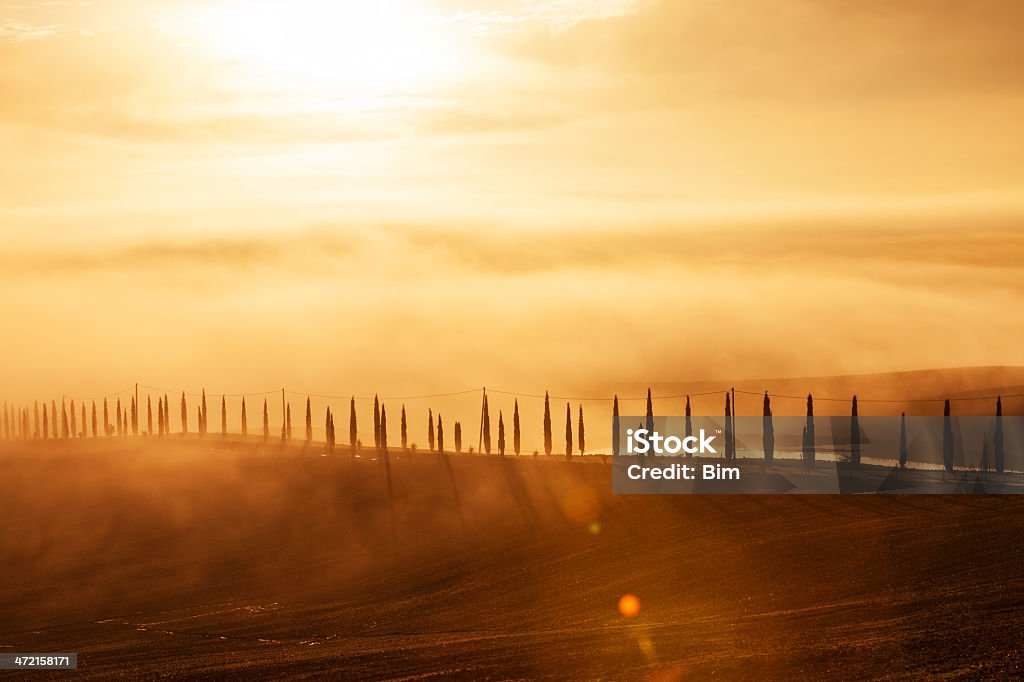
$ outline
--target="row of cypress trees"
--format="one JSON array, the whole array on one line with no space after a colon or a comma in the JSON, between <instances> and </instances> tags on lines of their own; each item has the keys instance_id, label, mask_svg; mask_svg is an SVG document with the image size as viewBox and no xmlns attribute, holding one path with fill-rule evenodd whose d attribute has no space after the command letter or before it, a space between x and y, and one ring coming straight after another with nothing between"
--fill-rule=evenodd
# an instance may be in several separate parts
<instances>
[{"instance_id":1,"label":"row of cypress trees","mask_svg":"<svg viewBox=\"0 0 1024 682\"><path fill-rule=\"evenodd\" d=\"M59 416L56 400L47 405L36 401L31 408L5 405L2 416L2 434L5 439L84 438L101 434L97 405L94 400L88 412L84 401L80 401L80 413L73 398L69 405L62 399ZM102 404L102 435L108 436L138 436L141 430L139 407L134 396L125 407L118 398L112 412L106 398ZM146 433L162 437L171 433L168 395L158 397L155 432L151 396L146 399ZM802 459L807 467L813 467L816 460L813 395L807 394L806 421L802 436ZM764 392L762 442L765 461L770 464L774 459L775 441L770 396ZM1001 397L997 397L994 439L994 469L1001 473L1006 465ZM951 472L954 464L954 441L950 403L948 399L944 403L943 467ZM386 408L374 396L374 448L381 450L388 448ZM855 466L861 463L861 450L858 402L856 395L852 396L850 462ZM432 409L428 409L428 444L431 451L444 452L443 418L439 413L435 422ZM733 407L728 392L725 399L725 459L735 459L736 451L732 423ZM481 448L486 455L492 453L491 424L488 400L485 392L482 407ZM546 391L544 401L543 431L545 455L552 455L553 441L550 397ZM196 411L196 432L201 438L209 433L207 399L204 389ZM350 400L349 443L354 450L362 446L358 435L355 397ZM574 454L572 408L566 402L565 453L567 460ZM584 408L580 404L576 421L576 454L585 454ZM512 448L515 455L521 455L521 429L518 403L514 402ZM613 453L619 455L620 444L618 395L613 398ZM328 406L325 421L326 440L329 450L336 446L334 415ZM497 430L497 453L503 457L506 453L506 436L503 415L499 410ZM189 412L185 392L180 397L180 434L189 434ZM292 441L291 403L287 403L281 430L281 442ZM899 447L899 466L905 468L907 460L906 423L902 414ZM307 397L305 415L305 444L311 444L313 439L311 401ZM400 435L402 450L409 447L407 416L404 404L401 409ZM262 435L264 442L270 439L269 408L265 397L262 412ZM646 428L654 430L653 400L648 388L646 410ZM463 450L462 425L457 420L454 424L454 447L457 454ZM248 438L248 418L245 397L241 400L241 437ZM227 396L221 396L221 434L227 436ZM685 401L685 436L692 436L690 397ZM987 469L987 438L983 448L982 468Z\"/></svg>"}]
</instances>

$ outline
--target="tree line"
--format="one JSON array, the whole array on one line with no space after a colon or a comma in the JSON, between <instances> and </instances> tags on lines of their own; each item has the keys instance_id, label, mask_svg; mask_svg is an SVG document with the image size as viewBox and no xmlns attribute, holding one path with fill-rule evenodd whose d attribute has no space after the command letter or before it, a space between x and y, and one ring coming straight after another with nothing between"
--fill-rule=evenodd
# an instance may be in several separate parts
<instances>
[{"instance_id":1,"label":"tree line","mask_svg":"<svg viewBox=\"0 0 1024 682\"><path fill-rule=\"evenodd\" d=\"M155 409L150 395L146 397L145 428L141 425L140 405L134 395L124 405L119 397L112 406L106 398L100 408L97 403L62 399L59 409L56 400L21 406L3 405L2 434L5 439L55 439L171 435L170 400L166 393L158 398ZM498 411L496 442L492 442L492 428L488 398L485 390L482 400L478 449L484 454L505 456L509 452L504 415ZM564 453L566 459L586 453L586 436L583 405L578 405L575 417L568 401L565 410ZM207 395L204 388L195 407L195 421L190 431L190 412L186 392L180 395L179 435L209 436ZM983 445L981 469L1003 472L1005 467L1005 448L1001 397L997 397L992 462L989 461L987 437ZM806 468L813 468L816 460L813 395L809 393L806 400L806 420L802 435L801 460ZM775 438L770 395L766 391L763 398L762 444L765 463L774 462ZM373 403L373 449L386 451L389 447L386 406L375 395ZM953 471L955 450L950 401L945 399L941 462L947 471ZM427 408L427 442L430 451L445 452L443 415ZM861 443L857 396L851 399L849 462L855 466L861 464ZM725 393L724 459L736 459L734 409L730 394ZM545 391L543 418L543 446L545 455L550 456L555 451L550 395ZM363 447L358 428L355 397L350 399L348 445L355 452ZM511 454L521 456L522 432L517 398L513 406ZM333 410L327 406L324 420L326 448L332 452L338 445ZM285 402L279 440L285 444L293 441L291 402ZM612 454L620 455L619 399L613 396ZM898 458L899 466L904 469L907 463L906 414L901 415ZM400 417L400 447L405 450L416 447L409 440L406 408L402 403ZM306 397L304 445L313 444L313 418L311 400ZM261 436L264 443L271 439L268 398L263 398ZM455 421L452 426L454 453L463 453L464 434L461 422ZM227 395L221 395L220 436L229 436ZM248 408L244 395L240 404L241 439L249 439ZM648 388L646 403L645 427L654 431L653 399ZM692 436L690 396L686 396L684 408L685 436Z\"/></svg>"}]
</instances>

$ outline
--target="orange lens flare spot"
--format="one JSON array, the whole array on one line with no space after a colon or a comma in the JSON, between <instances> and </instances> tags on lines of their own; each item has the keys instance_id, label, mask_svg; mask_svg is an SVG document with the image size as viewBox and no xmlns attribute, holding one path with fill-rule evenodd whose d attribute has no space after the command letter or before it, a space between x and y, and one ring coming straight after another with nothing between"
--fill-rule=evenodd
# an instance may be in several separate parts
<instances>
[{"instance_id":1,"label":"orange lens flare spot","mask_svg":"<svg viewBox=\"0 0 1024 682\"><path fill-rule=\"evenodd\" d=\"M618 602L618 610L621 615L627 618L633 618L639 613L640 607L640 601L635 595L629 594L621 596Z\"/></svg>"}]
</instances>

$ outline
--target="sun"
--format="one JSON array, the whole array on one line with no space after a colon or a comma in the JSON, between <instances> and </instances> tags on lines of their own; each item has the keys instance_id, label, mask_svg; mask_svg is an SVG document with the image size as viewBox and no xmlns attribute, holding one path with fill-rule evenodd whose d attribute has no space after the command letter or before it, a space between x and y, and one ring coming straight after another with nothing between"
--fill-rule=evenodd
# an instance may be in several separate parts
<instances>
[{"instance_id":1,"label":"sun","mask_svg":"<svg viewBox=\"0 0 1024 682\"><path fill-rule=\"evenodd\" d=\"M445 77L455 63L451 48L442 37L441 24L418 0L222 0L199 8L195 21L201 41L217 56L244 67L250 77L266 85L307 92L361 95L394 93L417 89Z\"/></svg>"}]
</instances>

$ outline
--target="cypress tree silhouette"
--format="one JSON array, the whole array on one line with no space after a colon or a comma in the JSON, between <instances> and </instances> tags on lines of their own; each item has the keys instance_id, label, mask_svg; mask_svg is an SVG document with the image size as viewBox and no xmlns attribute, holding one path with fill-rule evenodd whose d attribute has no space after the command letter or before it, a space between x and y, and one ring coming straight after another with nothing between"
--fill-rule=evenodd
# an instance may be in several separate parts
<instances>
[{"instance_id":1,"label":"cypress tree silhouette","mask_svg":"<svg viewBox=\"0 0 1024 682\"><path fill-rule=\"evenodd\" d=\"M120 400L119 398L116 403L115 412L115 418L117 423L116 430L119 437L125 436L122 418L122 412ZM54 425L56 425L56 418L54 412Z\"/></svg>"},{"instance_id":2,"label":"cypress tree silhouette","mask_svg":"<svg viewBox=\"0 0 1024 682\"><path fill-rule=\"evenodd\" d=\"M905 411L901 415L899 442L899 466L902 470L906 468L907 460L908 456Z\"/></svg>"},{"instance_id":3,"label":"cypress tree silhouette","mask_svg":"<svg viewBox=\"0 0 1024 682\"><path fill-rule=\"evenodd\" d=\"M34 419L33 423L34 427L34 438L38 439L41 435L40 428L39 405L37 399L34 403ZM95 413L95 403L93 403L94 409Z\"/></svg>"},{"instance_id":4,"label":"cypress tree silhouette","mask_svg":"<svg viewBox=\"0 0 1024 682\"><path fill-rule=\"evenodd\" d=\"M454 427L454 433L455 453L462 453L462 430L460 422L456 421Z\"/></svg>"},{"instance_id":5,"label":"cypress tree silhouette","mask_svg":"<svg viewBox=\"0 0 1024 682\"><path fill-rule=\"evenodd\" d=\"M109 419L108 401L104 397L103 406L104 435L108 437L110 436L112 431ZM45 425L46 415L46 409L44 404L43 413L44 423Z\"/></svg>"},{"instance_id":6,"label":"cypress tree silhouette","mask_svg":"<svg viewBox=\"0 0 1024 682\"><path fill-rule=\"evenodd\" d=\"M187 400L184 392L182 392L181 401L181 431L182 435L188 434L188 423Z\"/></svg>"},{"instance_id":7,"label":"cypress tree silhouette","mask_svg":"<svg viewBox=\"0 0 1024 682\"><path fill-rule=\"evenodd\" d=\"M382 403L381 407L380 418L380 448L383 453L387 453L387 431L386 412L386 408ZM440 425L440 418L439 423Z\"/></svg>"},{"instance_id":8,"label":"cypress tree silhouette","mask_svg":"<svg viewBox=\"0 0 1024 682\"><path fill-rule=\"evenodd\" d=\"M516 399L514 404L513 427L513 448L515 456L519 456L521 451L521 439L520 420L518 406L518 400Z\"/></svg>"},{"instance_id":9,"label":"cypress tree silhouette","mask_svg":"<svg viewBox=\"0 0 1024 682\"><path fill-rule=\"evenodd\" d=\"M944 405L943 447L943 463L946 471L952 471L954 460L954 450L952 424L951 416L950 401L946 399Z\"/></svg>"},{"instance_id":10,"label":"cypress tree silhouette","mask_svg":"<svg viewBox=\"0 0 1024 682\"><path fill-rule=\"evenodd\" d=\"M162 398L158 397L158 432L160 437L163 437L165 430L164 414Z\"/></svg>"},{"instance_id":11,"label":"cypress tree silhouette","mask_svg":"<svg viewBox=\"0 0 1024 682\"><path fill-rule=\"evenodd\" d=\"M69 435L69 425L68 421L67 408L66 404L62 400L61 413L61 439L68 439Z\"/></svg>"},{"instance_id":12,"label":"cypress tree silhouette","mask_svg":"<svg viewBox=\"0 0 1024 682\"><path fill-rule=\"evenodd\" d=\"M1003 424L1003 418L1001 400L1001 396L997 397L995 426L994 441L994 445L995 471L1001 474L1004 473L1005 458Z\"/></svg>"},{"instance_id":13,"label":"cypress tree silhouette","mask_svg":"<svg viewBox=\"0 0 1024 682\"><path fill-rule=\"evenodd\" d=\"M572 458L572 421L570 404L567 401L566 414L566 425L565 430L566 446L566 450L565 452L567 461Z\"/></svg>"},{"instance_id":14,"label":"cypress tree silhouette","mask_svg":"<svg viewBox=\"0 0 1024 682\"><path fill-rule=\"evenodd\" d=\"M312 441L312 425L311 402L310 398L307 397L305 417L305 441L308 446Z\"/></svg>"},{"instance_id":15,"label":"cypress tree silhouette","mask_svg":"<svg viewBox=\"0 0 1024 682\"><path fill-rule=\"evenodd\" d=\"M223 439L227 436L227 416L226 399L226 395L222 394L221 419L221 433Z\"/></svg>"},{"instance_id":16,"label":"cypress tree silhouette","mask_svg":"<svg viewBox=\"0 0 1024 682\"><path fill-rule=\"evenodd\" d=\"M163 400L164 412L164 426L165 434L169 436L170 432L169 399L165 392Z\"/></svg>"},{"instance_id":17,"label":"cypress tree silhouette","mask_svg":"<svg viewBox=\"0 0 1024 682\"><path fill-rule=\"evenodd\" d=\"M138 417L138 407L134 395L131 399L131 431L133 436L138 436L138 431L139 420Z\"/></svg>"},{"instance_id":18,"label":"cypress tree silhouette","mask_svg":"<svg viewBox=\"0 0 1024 682\"><path fill-rule=\"evenodd\" d=\"M377 394L374 397L374 445L378 450L380 447L380 409Z\"/></svg>"},{"instance_id":19,"label":"cypress tree silhouette","mask_svg":"<svg viewBox=\"0 0 1024 682\"><path fill-rule=\"evenodd\" d=\"M87 413L85 403L83 400L81 403L81 437L85 439L88 435ZM27 414L27 407L26 410L26 421L28 417Z\"/></svg>"},{"instance_id":20,"label":"cypress tree silhouette","mask_svg":"<svg viewBox=\"0 0 1024 682\"><path fill-rule=\"evenodd\" d=\"M350 446L354 453L358 445L357 428L357 422L355 402L353 396L350 403L350 422L349 426Z\"/></svg>"},{"instance_id":21,"label":"cypress tree silhouette","mask_svg":"<svg viewBox=\"0 0 1024 682\"><path fill-rule=\"evenodd\" d=\"M91 406L91 414L92 436L95 439L98 435L98 420L97 409L95 401L92 401Z\"/></svg>"},{"instance_id":22,"label":"cypress tree silhouette","mask_svg":"<svg viewBox=\"0 0 1024 682\"><path fill-rule=\"evenodd\" d=\"M774 428L770 400L767 390L764 395L763 406L763 429L762 440L765 462L769 465L773 463L775 441Z\"/></svg>"},{"instance_id":23,"label":"cypress tree silhouette","mask_svg":"<svg viewBox=\"0 0 1024 682\"><path fill-rule=\"evenodd\" d=\"M333 443L334 438L333 429L333 418L329 405L326 409L325 422L325 440L328 451L332 451L334 446Z\"/></svg>"},{"instance_id":24,"label":"cypress tree silhouette","mask_svg":"<svg viewBox=\"0 0 1024 682\"><path fill-rule=\"evenodd\" d=\"M617 394L613 397L612 444L613 456L619 456L621 450L620 445L620 438L621 436L619 420L619 408Z\"/></svg>"},{"instance_id":25,"label":"cypress tree silhouette","mask_svg":"<svg viewBox=\"0 0 1024 682\"><path fill-rule=\"evenodd\" d=\"M689 437L693 436L691 413L690 397L687 395L684 409L685 419L685 437ZM692 453L687 453L687 458L692 458Z\"/></svg>"},{"instance_id":26,"label":"cypress tree silhouette","mask_svg":"<svg viewBox=\"0 0 1024 682\"><path fill-rule=\"evenodd\" d=\"M813 416L813 398L811 394L808 394L807 401L807 407L806 424L804 428L804 445L803 450L805 466L808 468L813 468L815 464L816 453L815 446L815 430Z\"/></svg>"},{"instance_id":27,"label":"cypress tree silhouette","mask_svg":"<svg viewBox=\"0 0 1024 682\"><path fill-rule=\"evenodd\" d=\"M647 393L646 418L646 428L648 432L653 433L654 429L653 402L652 404L651 388L648 388Z\"/></svg>"},{"instance_id":28,"label":"cypress tree silhouette","mask_svg":"<svg viewBox=\"0 0 1024 682\"><path fill-rule=\"evenodd\" d=\"M578 429L578 451L581 456L585 454L585 436L584 417L582 403L579 408Z\"/></svg>"},{"instance_id":29,"label":"cypress tree silhouette","mask_svg":"<svg viewBox=\"0 0 1024 682\"><path fill-rule=\"evenodd\" d=\"M126 406L123 410L123 432L126 438L129 434L129 411Z\"/></svg>"},{"instance_id":30,"label":"cypress tree silhouette","mask_svg":"<svg viewBox=\"0 0 1024 682\"><path fill-rule=\"evenodd\" d=\"M552 447L552 429L548 391L545 392L544 415L543 421L544 435L544 446L545 454L549 456L551 455Z\"/></svg>"},{"instance_id":31,"label":"cypress tree silhouette","mask_svg":"<svg viewBox=\"0 0 1024 682\"><path fill-rule=\"evenodd\" d=\"M498 436L498 451L500 456L504 458L505 452L505 436L502 412L499 409Z\"/></svg>"},{"instance_id":32,"label":"cypress tree silhouette","mask_svg":"<svg viewBox=\"0 0 1024 682\"><path fill-rule=\"evenodd\" d=\"M437 445L439 454L444 452L444 441L443 428L442 417L440 412L437 421Z\"/></svg>"},{"instance_id":33,"label":"cypress tree silhouette","mask_svg":"<svg viewBox=\"0 0 1024 682\"><path fill-rule=\"evenodd\" d=\"M247 425L247 414L245 398L243 396L241 406L241 436L244 441L247 437L248 430Z\"/></svg>"},{"instance_id":34,"label":"cypress tree silhouette","mask_svg":"<svg viewBox=\"0 0 1024 682\"><path fill-rule=\"evenodd\" d=\"M69 436L72 438L77 438L77 417L76 413L74 400L71 400L69 410L70 412L69 417L70 423Z\"/></svg>"},{"instance_id":35,"label":"cypress tree silhouette","mask_svg":"<svg viewBox=\"0 0 1024 682\"><path fill-rule=\"evenodd\" d=\"M435 445L435 437L433 421L432 410L428 408L428 445L430 451L434 451Z\"/></svg>"},{"instance_id":36,"label":"cypress tree silhouette","mask_svg":"<svg viewBox=\"0 0 1024 682\"><path fill-rule=\"evenodd\" d=\"M51 424L52 434L55 439L58 438L59 433L58 430L58 419L56 405L55 400L51 400Z\"/></svg>"},{"instance_id":37,"label":"cypress tree silhouette","mask_svg":"<svg viewBox=\"0 0 1024 682\"><path fill-rule=\"evenodd\" d=\"M43 413L43 417L42 421L43 425L43 439L45 440L49 438L48 413L44 406Z\"/></svg>"},{"instance_id":38,"label":"cypress tree silhouette","mask_svg":"<svg viewBox=\"0 0 1024 682\"><path fill-rule=\"evenodd\" d=\"M196 407L197 411L197 421L201 427L203 422L202 410L201 406L197 405ZM202 438L202 433L200 430L199 437Z\"/></svg>"},{"instance_id":39,"label":"cypress tree silhouette","mask_svg":"<svg viewBox=\"0 0 1024 682\"><path fill-rule=\"evenodd\" d=\"M290 441L292 437L292 419L291 415L290 402L286 406L286 427L284 431L284 436L286 441Z\"/></svg>"},{"instance_id":40,"label":"cypress tree silhouette","mask_svg":"<svg viewBox=\"0 0 1024 682\"><path fill-rule=\"evenodd\" d=\"M203 436L207 435L208 431L208 409L205 388L202 389L200 416L200 426L201 428L200 435Z\"/></svg>"},{"instance_id":41,"label":"cypress tree silhouette","mask_svg":"<svg viewBox=\"0 0 1024 682\"><path fill-rule=\"evenodd\" d=\"M400 425L400 430L401 446L403 450L408 449L407 426L407 417L405 408L403 403L401 410Z\"/></svg>"},{"instance_id":42,"label":"cypress tree silhouette","mask_svg":"<svg viewBox=\"0 0 1024 682\"><path fill-rule=\"evenodd\" d=\"M491 452L491 438L489 412L489 406L487 397L485 394L483 401L483 442L485 453L489 455Z\"/></svg>"},{"instance_id":43,"label":"cypress tree silhouette","mask_svg":"<svg viewBox=\"0 0 1024 682\"><path fill-rule=\"evenodd\" d=\"M860 466L861 454L860 431L858 411L857 398L855 394L852 399L851 426L850 451L851 457L851 463L855 466Z\"/></svg>"},{"instance_id":44,"label":"cypress tree silhouette","mask_svg":"<svg viewBox=\"0 0 1024 682\"><path fill-rule=\"evenodd\" d=\"M147 435L152 436L153 434L153 417L151 400L151 396L147 395Z\"/></svg>"},{"instance_id":45,"label":"cypress tree silhouette","mask_svg":"<svg viewBox=\"0 0 1024 682\"><path fill-rule=\"evenodd\" d=\"M263 438L264 442L268 442L270 433L269 420L268 403L265 397L263 408Z\"/></svg>"},{"instance_id":46,"label":"cypress tree silhouette","mask_svg":"<svg viewBox=\"0 0 1024 682\"><path fill-rule=\"evenodd\" d=\"M726 392L725 409L725 421L724 425L725 449L724 455L726 460L730 460L735 458L734 436L732 432L732 427L730 394Z\"/></svg>"}]
</instances>

